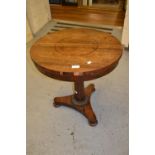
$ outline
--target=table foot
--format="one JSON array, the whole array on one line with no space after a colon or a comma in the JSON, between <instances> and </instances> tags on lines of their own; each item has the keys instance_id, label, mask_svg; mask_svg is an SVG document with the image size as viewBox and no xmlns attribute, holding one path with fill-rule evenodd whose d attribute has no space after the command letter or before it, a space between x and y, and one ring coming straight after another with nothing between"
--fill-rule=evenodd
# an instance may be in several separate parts
<instances>
[{"instance_id":1,"label":"table foot","mask_svg":"<svg viewBox=\"0 0 155 155\"><path fill-rule=\"evenodd\" d=\"M55 104L57 103L53 102L53 106L56 107L56 108L62 106L59 104Z\"/></svg>"},{"instance_id":2,"label":"table foot","mask_svg":"<svg viewBox=\"0 0 155 155\"><path fill-rule=\"evenodd\" d=\"M84 89L85 94L87 98L86 103L82 104L80 104L84 102L78 101L76 101L76 105L74 102L75 98L73 101L74 95L72 95L61 97L55 97L54 99L54 103L52 104L56 107L58 107L62 105L65 106L72 108L83 114L88 120L88 122L90 126L94 126L98 123L94 112L93 111L90 101L91 94L95 91L95 88L93 84L90 84L89 86ZM79 104L77 103L79 102Z\"/></svg>"},{"instance_id":3,"label":"table foot","mask_svg":"<svg viewBox=\"0 0 155 155\"><path fill-rule=\"evenodd\" d=\"M97 119L95 122L88 121L89 125L92 126L92 127L97 125L98 123Z\"/></svg>"}]
</instances>

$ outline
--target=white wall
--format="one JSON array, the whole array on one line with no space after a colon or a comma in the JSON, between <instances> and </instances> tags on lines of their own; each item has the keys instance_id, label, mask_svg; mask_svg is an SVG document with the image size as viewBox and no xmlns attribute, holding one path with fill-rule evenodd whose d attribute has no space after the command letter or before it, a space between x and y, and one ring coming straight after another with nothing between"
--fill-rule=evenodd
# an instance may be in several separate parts
<instances>
[{"instance_id":1,"label":"white wall","mask_svg":"<svg viewBox=\"0 0 155 155\"><path fill-rule=\"evenodd\" d=\"M27 8L26 12L27 14L27 18L29 22L30 27L33 34L34 34L40 30L45 24L51 20L51 16L49 2L48 0L27 0Z\"/></svg>"},{"instance_id":2,"label":"white wall","mask_svg":"<svg viewBox=\"0 0 155 155\"><path fill-rule=\"evenodd\" d=\"M30 42L28 41L32 40L33 36L29 23L28 19L26 17L26 42Z\"/></svg>"},{"instance_id":3,"label":"white wall","mask_svg":"<svg viewBox=\"0 0 155 155\"><path fill-rule=\"evenodd\" d=\"M127 7L126 10L127 8L126 12L125 17L123 30L122 39L122 44L126 47L128 47L129 43L129 7L127 3Z\"/></svg>"}]
</instances>

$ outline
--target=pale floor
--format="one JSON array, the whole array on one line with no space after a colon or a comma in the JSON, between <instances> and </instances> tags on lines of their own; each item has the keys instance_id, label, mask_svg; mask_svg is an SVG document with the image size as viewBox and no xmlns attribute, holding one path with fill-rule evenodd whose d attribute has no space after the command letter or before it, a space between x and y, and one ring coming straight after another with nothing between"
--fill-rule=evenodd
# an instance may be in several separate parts
<instances>
[{"instance_id":1,"label":"pale floor","mask_svg":"<svg viewBox=\"0 0 155 155\"><path fill-rule=\"evenodd\" d=\"M124 51L124 52L119 64L115 70L109 74L103 77L89 82L85 82L85 87L90 83L94 83L96 88L95 92L91 98L92 105L98 119L98 125L95 127L90 127L87 122L86 118L76 111L66 107L61 107L57 108L53 107L53 98L56 96L60 96L72 94L73 88L73 83L55 80L51 78L45 76L38 71L33 64L29 56L29 50L31 46L35 40L27 45L27 155L128 155L129 148L128 147L128 143L129 139L128 134L128 112L129 108L128 101L128 62L129 58L128 51ZM48 29L48 25L45 30L38 34L36 37L37 38L44 34Z\"/></svg>"}]
</instances>

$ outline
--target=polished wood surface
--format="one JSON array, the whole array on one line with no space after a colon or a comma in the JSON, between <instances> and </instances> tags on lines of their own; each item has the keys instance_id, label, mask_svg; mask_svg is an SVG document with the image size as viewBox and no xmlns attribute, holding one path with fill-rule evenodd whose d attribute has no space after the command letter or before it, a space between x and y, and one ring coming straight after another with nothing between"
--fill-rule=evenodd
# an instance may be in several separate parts
<instances>
[{"instance_id":1,"label":"polished wood surface","mask_svg":"<svg viewBox=\"0 0 155 155\"><path fill-rule=\"evenodd\" d=\"M113 25L111 26L123 26L124 23L125 11L121 10L121 11L110 10L106 10L101 8L81 7L66 6L56 5L50 5L51 13L51 15L53 19L62 20L68 21L81 22L92 24Z\"/></svg>"},{"instance_id":2,"label":"polished wood surface","mask_svg":"<svg viewBox=\"0 0 155 155\"><path fill-rule=\"evenodd\" d=\"M32 46L31 51L31 57L34 62L38 67L40 71L49 76L59 78L66 81L74 81L73 75L79 75L84 76L82 80L90 80L104 75L111 71L117 64L122 54L122 46L118 40L110 34L104 32L93 30L87 29L83 29L67 29L49 34L45 36L40 39ZM68 80L65 79L68 78Z\"/></svg>"},{"instance_id":3,"label":"polished wood surface","mask_svg":"<svg viewBox=\"0 0 155 155\"><path fill-rule=\"evenodd\" d=\"M54 106L58 106L62 105L71 107L80 112L87 118L90 125L94 127L97 123L97 120L90 103L90 96L95 89L93 84L84 89L84 81L93 79L98 78L112 71L117 65L122 54L123 49L121 43L114 37L111 34L95 30L78 28L75 29L66 29L56 32L48 34L40 39L32 46L30 51L31 57L37 68L44 74L50 77L61 80L69 81L73 81L75 90L73 94L69 96L63 97L56 97L54 100Z\"/></svg>"}]
</instances>

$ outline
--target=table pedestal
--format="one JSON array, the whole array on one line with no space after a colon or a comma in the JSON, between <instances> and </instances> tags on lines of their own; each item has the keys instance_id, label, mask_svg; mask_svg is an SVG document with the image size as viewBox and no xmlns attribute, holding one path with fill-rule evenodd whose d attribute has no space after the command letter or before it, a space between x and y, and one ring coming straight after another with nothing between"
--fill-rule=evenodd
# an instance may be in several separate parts
<instances>
[{"instance_id":1,"label":"table pedestal","mask_svg":"<svg viewBox=\"0 0 155 155\"><path fill-rule=\"evenodd\" d=\"M70 107L78 111L84 115L87 118L90 125L93 126L97 125L97 120L94 112L91 106L90 99L91 95L95 90L94 84L91 84L85 88L84 87L84 82L81 80L77 80L79 81L75 81L74 86L75 84L75 94L67 96L61 97L55 97L54 99L54 103L53 103L55 107L57 107L61 106L61 105Z\"/></svg>"}]
</instances>

